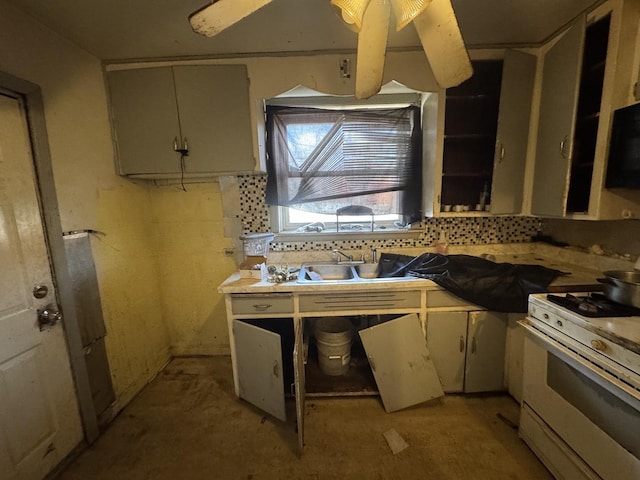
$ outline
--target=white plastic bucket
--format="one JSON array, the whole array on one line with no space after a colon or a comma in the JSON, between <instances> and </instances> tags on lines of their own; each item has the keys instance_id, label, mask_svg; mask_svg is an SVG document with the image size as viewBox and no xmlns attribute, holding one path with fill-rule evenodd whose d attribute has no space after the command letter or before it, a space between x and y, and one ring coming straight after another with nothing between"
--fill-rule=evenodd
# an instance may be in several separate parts
<instances>
[{"instance_id":1,"label":"white plastic bucket","mask_svg":"<svg viewBox=\"0 0 640 480\"><path fill-rule=\"evenodd\" d=\"M314 332L317 344L319 365L322 372L328 375L335 376L345 375L349 370L351 354L352 330L352 325L349 319L344 317L324 317L316 320Z\"/></svg>"}]
</instances>

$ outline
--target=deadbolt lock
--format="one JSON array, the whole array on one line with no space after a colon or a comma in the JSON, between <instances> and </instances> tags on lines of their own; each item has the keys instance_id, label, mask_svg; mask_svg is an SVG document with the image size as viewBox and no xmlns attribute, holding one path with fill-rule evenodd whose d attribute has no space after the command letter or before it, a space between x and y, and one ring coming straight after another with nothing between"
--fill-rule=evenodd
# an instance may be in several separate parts
<instances>
[{"instance_id":1,"label":"deadbolt lock","mask_svg":"<svg viewBox=\"0 0 640 480\"><path fill-rule=\"evenodd\" d=\"M47 286L45 285L40 284L35 286L34 287L32 291L33 296L38 299L41 299L47 296L49 290Z\"/></svg>"}]
</instances>

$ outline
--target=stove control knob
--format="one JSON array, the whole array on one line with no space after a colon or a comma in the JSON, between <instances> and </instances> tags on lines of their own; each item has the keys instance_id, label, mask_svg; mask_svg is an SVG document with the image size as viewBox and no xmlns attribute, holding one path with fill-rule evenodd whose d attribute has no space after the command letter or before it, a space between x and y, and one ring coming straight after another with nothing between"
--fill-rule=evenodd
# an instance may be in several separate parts
<instances>
[{"instance_id":1,"label":"stove control knob","mask_svg":"<svg viewBox=\"0 0 640 480\"><path fill-rule=\"evenodd\" d=\"M558 327L562 327L563 325L563 323L559 320L557 320L556 323Z\"/></svg>"},{"instance_id":2,"label":"stove control knob","mask_svg":"<svg viewBox=\"0 0 640 480\"><path fill-rule=\"evenodd\" d=\"M605 351L607 348L607 346L605 342L596 339L591 341L591 344L593 348L599 351Z\"/></svg>"}]
</instances>

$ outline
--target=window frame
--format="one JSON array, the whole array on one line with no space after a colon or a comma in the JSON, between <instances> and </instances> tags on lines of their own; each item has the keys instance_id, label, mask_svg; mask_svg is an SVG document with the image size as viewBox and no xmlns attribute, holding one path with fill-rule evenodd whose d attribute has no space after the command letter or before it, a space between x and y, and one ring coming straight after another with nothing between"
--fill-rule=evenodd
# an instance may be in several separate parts
<instances>
[{"instance_id":1,"label":"window frame","mask_svg":"<svg viewBox=\"0 0 640 480\"><path fill-rule=\"evenodd\" d=\"M374 109L387 108L404 108L410 106L419 106L421 117L423 113L423 106L430 95L438 94L434 92L420 92L404 88L403 93L382 93L366 100L359 100L352 96L332 96L321 94L310 96L285 96L268 99L264 101L264 114L266 120L266 106L317 107L340 110L369 108ZM336 230L337 225L335 219L330 222L323 222L326 228L321 232L310 232L298 230L308 223L294 223L289 220L289 206L270 206L271 228L280 236L290 236L295 237L309 235L320 235L324 237L360 236L365 237L372 236L407 234L407 233L416 234L422 229L419 225L411 225L400 227L395 223L402 220L401 216L397 214L397 220L390 220L374 221L378 227L372 231L366 227L359 230ZM423 150L422 160L424 164L425 154ZM369 224L370 220L368 218L366 222L357 222Z\"/></svg>"}]
</instances>

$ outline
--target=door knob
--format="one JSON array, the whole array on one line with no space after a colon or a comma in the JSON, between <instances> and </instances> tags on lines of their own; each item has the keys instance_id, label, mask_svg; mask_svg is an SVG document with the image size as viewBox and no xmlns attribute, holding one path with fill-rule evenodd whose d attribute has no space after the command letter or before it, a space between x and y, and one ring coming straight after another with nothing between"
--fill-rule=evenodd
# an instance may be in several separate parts
<instances>
[{"instance_id":1,"label":"door knob","mask_svg":"<svg viewBox=\"0 0 640 480\"><path fill-rule=\"evenodd\" d=\"M42 309L37 309L38 317L38 323L41 331L47 326L52 326L58 322L62 320L62 314L59 310L56 305L50 305Z\"/></svg>"}]
</instances>

